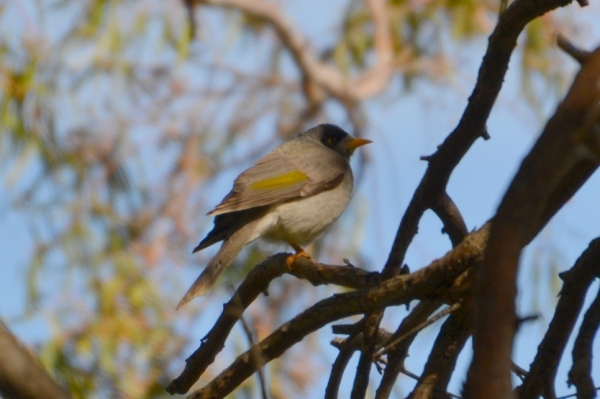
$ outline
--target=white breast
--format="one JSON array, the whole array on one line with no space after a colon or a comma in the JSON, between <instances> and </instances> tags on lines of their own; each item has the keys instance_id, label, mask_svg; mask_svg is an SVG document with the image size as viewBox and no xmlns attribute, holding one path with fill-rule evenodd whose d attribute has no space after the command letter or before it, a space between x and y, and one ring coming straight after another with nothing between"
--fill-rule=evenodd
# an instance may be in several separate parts
<instances>
[{"instance_id":1,"label":"white breast","mask_svg":"<svg viewBox=\"0 0 600 399\"><path fill-rule=\"evenodd\" d=\"M274 206L273 210L259 223L251 240L261 237L273 241L285 241L300 246L306 245L318 238L327 228L337 220L346 208L350 200L353 187L353 177L349 168L341 183L335 188L310 197Z\"/></svg>"}]
</instances>

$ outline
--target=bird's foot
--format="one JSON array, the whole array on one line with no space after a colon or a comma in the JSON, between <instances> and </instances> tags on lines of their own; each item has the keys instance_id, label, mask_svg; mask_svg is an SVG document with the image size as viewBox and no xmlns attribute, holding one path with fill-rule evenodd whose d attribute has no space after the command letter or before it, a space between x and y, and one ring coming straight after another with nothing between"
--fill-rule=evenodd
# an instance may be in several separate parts
<instances>
[{"instance_id":1,"label":"bird's foot","mask_svg":"<svg viewBox=\"0 0 600 399\"><path fill-rule=\"evenodd\" d=\"M311 256L307 253L306 253L304 249L296 245L292 244L290 244L294 249L297 253L288 256L286 260L286 264L290 270L292 265L298 257L303 257L307 258L313 262L317 261Z\"/></svg>"},{"instance_id":2,"label":"bird's foot","mask_svg":"<svg viewBox=\"0 0 600 399\"><path fill-rule=\"evenodd\" d=\"M286 260L286 264L290 270L292 265L298 257L303 257L307 258L313 262L317 262L316 261L312 256L307 253L303 251L295 254L289 255Z\"/></svg>"}]
</instances>

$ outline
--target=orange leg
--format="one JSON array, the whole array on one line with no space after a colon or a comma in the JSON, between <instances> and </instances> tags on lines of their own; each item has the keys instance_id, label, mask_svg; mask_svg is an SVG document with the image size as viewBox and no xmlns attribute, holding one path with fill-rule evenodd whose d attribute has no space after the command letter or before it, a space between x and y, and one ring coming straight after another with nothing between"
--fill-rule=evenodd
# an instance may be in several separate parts
<instances>
[{"instance_id":1,"label":"orange leg","mask_svg":"<svg viewBox=\"0 0 600 399\"><path fill-rule=\"evenodd\" d=\"M286 263L289 268L291 268L292 263L293 264L297 257L305 257L309 259L314 262L316 262L316 260L311 256L301 247L293 243L286 241L295 251L296 253L292 255L288 256L287 260L286 258Z\"/></svg>"}]
</instances>

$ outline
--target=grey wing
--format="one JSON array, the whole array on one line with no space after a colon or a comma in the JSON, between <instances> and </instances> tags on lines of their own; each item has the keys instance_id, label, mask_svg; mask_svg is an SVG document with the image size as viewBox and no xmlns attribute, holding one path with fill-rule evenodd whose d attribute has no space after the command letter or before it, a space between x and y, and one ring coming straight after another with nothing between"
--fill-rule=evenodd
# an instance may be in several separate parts
<instances>
[{"instance_id":1,"label":"grey wing","mask_svg":"<svg viewBox=\"0 0 600 399\"><path fill-rule=\"evenodd\" d=\"M348 162L341 156L324 147L308 142L297 141L285 143L262 158L253 166L244 172L236 179L233 189L225 198L209 215L215 215L283 202L298 198L307 197L336 187L343 179L344 175L349 168Z\"/></svg>"}]
</instances>

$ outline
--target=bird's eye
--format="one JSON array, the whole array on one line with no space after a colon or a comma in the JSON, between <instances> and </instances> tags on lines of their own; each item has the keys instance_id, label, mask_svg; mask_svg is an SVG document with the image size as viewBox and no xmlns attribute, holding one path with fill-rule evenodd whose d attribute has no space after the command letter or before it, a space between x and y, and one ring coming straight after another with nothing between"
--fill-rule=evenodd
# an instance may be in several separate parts
<instances>
[{"instance_id":1,"label":"bird's eye","mask_svg":"<svg viewBox=\"0 0 600 399\"><path fill-rule=\"evenodd\" d=\"M327 145L332 146L333 144L333 139L331 138L329 138L327 140L326 139Z\"/></svg>"}]
</instances>

